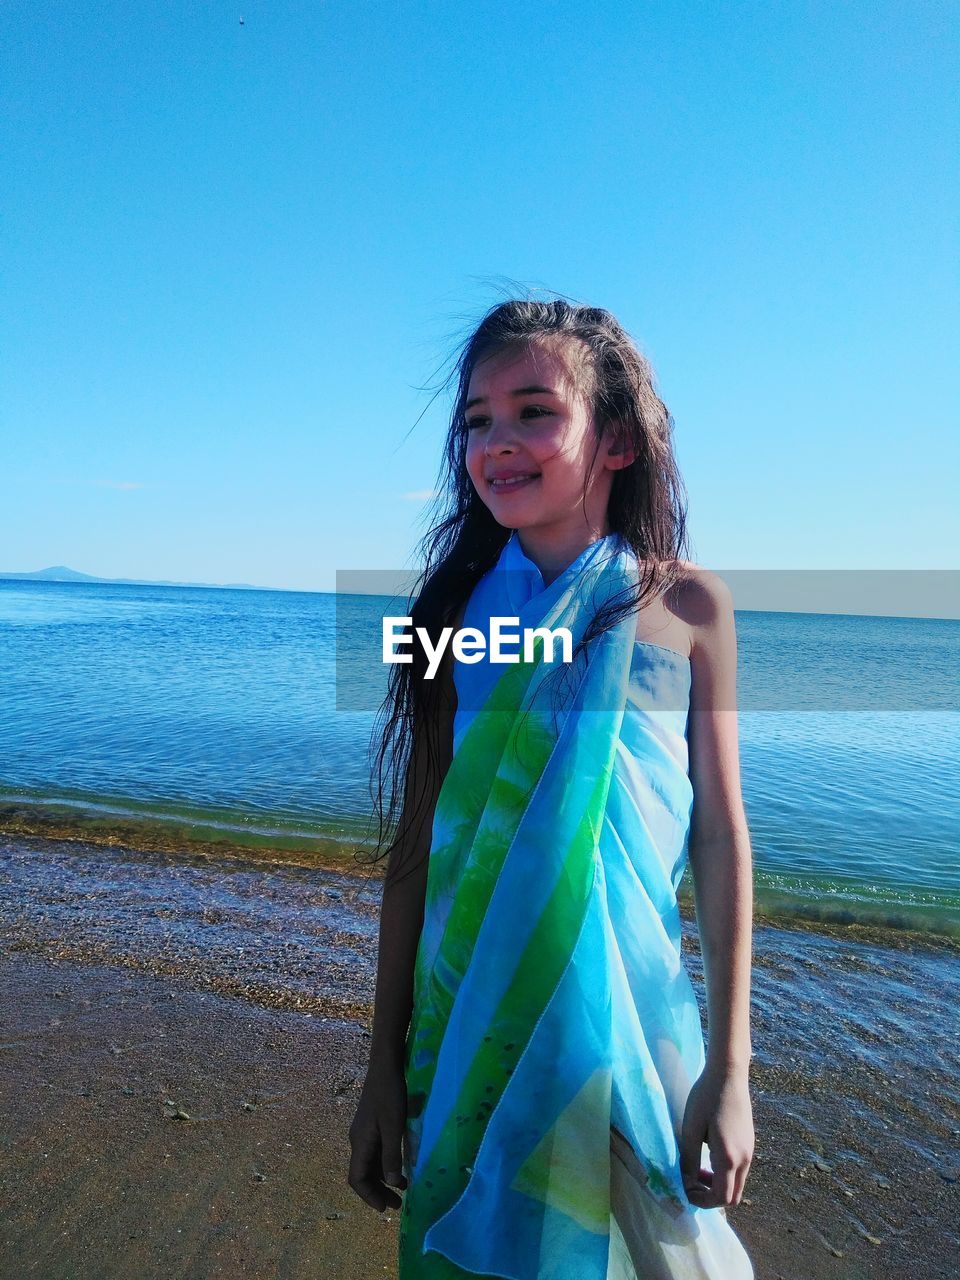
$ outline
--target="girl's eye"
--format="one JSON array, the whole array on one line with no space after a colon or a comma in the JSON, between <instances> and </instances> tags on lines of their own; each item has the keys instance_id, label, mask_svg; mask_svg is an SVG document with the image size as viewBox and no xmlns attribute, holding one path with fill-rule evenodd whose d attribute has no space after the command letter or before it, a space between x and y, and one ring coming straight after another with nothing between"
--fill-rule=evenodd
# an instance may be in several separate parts
<instances>
[{"instance_id":1,"label":"girl's eye","mask_svg":"<svg viewBox=\"0 0 960 1280\"><path fill-rule=\"evenodd\" d=\"M486 424L488 420L485 416L477 415L465 421L465 426L468 431ZM551 411L540 406L534 406L525 406L521 414L521 417L529 413L539 416L549 415Z\"/></svg>"}]
</instances>

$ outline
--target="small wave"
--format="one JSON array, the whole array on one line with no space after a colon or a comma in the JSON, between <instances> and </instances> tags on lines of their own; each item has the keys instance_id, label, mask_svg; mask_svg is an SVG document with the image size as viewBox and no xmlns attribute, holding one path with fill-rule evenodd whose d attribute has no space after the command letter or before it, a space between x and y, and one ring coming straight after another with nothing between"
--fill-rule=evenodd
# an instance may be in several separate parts
<instances>
[{"instance_id":1,"label":"small wave","mask_svg":"<svg viewBox=\"0 0 960 1280\"><path fill-rule=\"evenodd\" d=\"M167 801L151 803L119 797L68 795L47 796L6 789L0 792L0 831L6 834L35 836L173 853L181 852L331 865L344 871L364 866L354 855L370 846L370 825L348 817L332 822L305 823L301 817L182 806Z\"/></svg>"},{"instance_id":2,"label":"small wave","mask_svg":"<svg viewBox=\"0 0 960 1280\"><path fill-rule=\"evenodd\" d=\"M0 791L0 831L12 835L30 835L139 849L324 865L344 871L368 869L372 864L374 844L371 822L345 815L334 821L305 822L302 816L186 806L167 801L148 802L126 798L77 794L40 795L8 788ZM834 878L807 878L768 871L754 864L754 921L821 932L845 931L849 936L883 942L884 936L960 942L960 896L950 892ZM681 900L693 907L689 868L680 889Z\"/></svg>"},{"instance_id":3,"label":"small wave","mask_svg":"<svg viewBox=\"0 0 960 1280\"><path fill-rule=\"evenodd\" d=\"M754 919L765 923L849 929L859 928L874 935L893 934L927 935L960 942L960 898L956 894L875 883L819 879L807 881L766 873L760 868L754 868Z\"/></svg>"}]
</instances>

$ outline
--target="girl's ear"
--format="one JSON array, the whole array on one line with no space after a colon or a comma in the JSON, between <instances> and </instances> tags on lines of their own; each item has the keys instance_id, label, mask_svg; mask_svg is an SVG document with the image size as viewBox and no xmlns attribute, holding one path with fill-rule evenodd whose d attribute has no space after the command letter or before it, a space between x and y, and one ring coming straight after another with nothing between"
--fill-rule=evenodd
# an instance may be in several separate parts
<instances>
[{"instance_id":1,"label":"girl's ear","mask_svg":"<svg viewBox=\"0 0 960 1280\"><path fill-rule=\"evenodd\" d=\"M613 470L624 469L635 460L636 452L630 443L626 432L618 421L610 421L605 430L605 438L607 442L607 450L605 460L607 468Z\"/></svg>"}]
</instances>

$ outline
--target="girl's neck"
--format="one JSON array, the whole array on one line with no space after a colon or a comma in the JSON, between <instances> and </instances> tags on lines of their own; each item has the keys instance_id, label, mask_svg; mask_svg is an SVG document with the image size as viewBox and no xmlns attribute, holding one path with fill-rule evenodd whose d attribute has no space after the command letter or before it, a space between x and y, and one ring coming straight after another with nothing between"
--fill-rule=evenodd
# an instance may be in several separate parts
<instances>
[{"instance_id":1,"label":"girl's neck","mask_svg":"<svg viewBox=\"0 0 960 1280\"><path fill-rule=\"evenodd\" d=\"M549 586L585 549L612 532L605 519L600 530L584 527L570 531L541 530L536 528L528 530L516 530L522 552L538 567L545 587Z\"/></svg>"}]
</instances>

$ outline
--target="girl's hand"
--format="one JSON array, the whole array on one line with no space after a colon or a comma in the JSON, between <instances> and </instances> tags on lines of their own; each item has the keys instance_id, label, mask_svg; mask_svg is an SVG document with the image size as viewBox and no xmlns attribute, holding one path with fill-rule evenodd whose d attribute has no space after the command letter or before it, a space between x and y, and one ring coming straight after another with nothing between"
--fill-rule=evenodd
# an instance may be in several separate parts
<instances>
[{"instance_id":1,"label":"girl's hand","mask_svg":"<svg viewBox=\"0 0 960 1280\"><path fill-rule=\"evenodd\" d=\"M382 1214L386 1207L399 1208L402 1202L398 1193L383 1184L388 1183L401 1189L406 1189L406 1181L402 1174L401 1146L406 1120L407 1096L403 1068L379 1065L368 1069L357 1110L349 1131L351 1150L348 1185L368 1204Z\"/></svg>"},{"instance_id":2,"label":"girl's hand","mask_svg":"<svg viewBox=\"0 0 960 1280\"><path fill-rule=\"evenodd\" d=\"M699 1208L711 1208L739 1204L754 1150L754 1130L747 1072L741 1069L711 1069L708 1065L690 1090L685 1109L680 1143L681 1171L690 1203ZM708 1145L712 1171L700 1167L702 1142Z\"/></svg>"}]
</instances>

